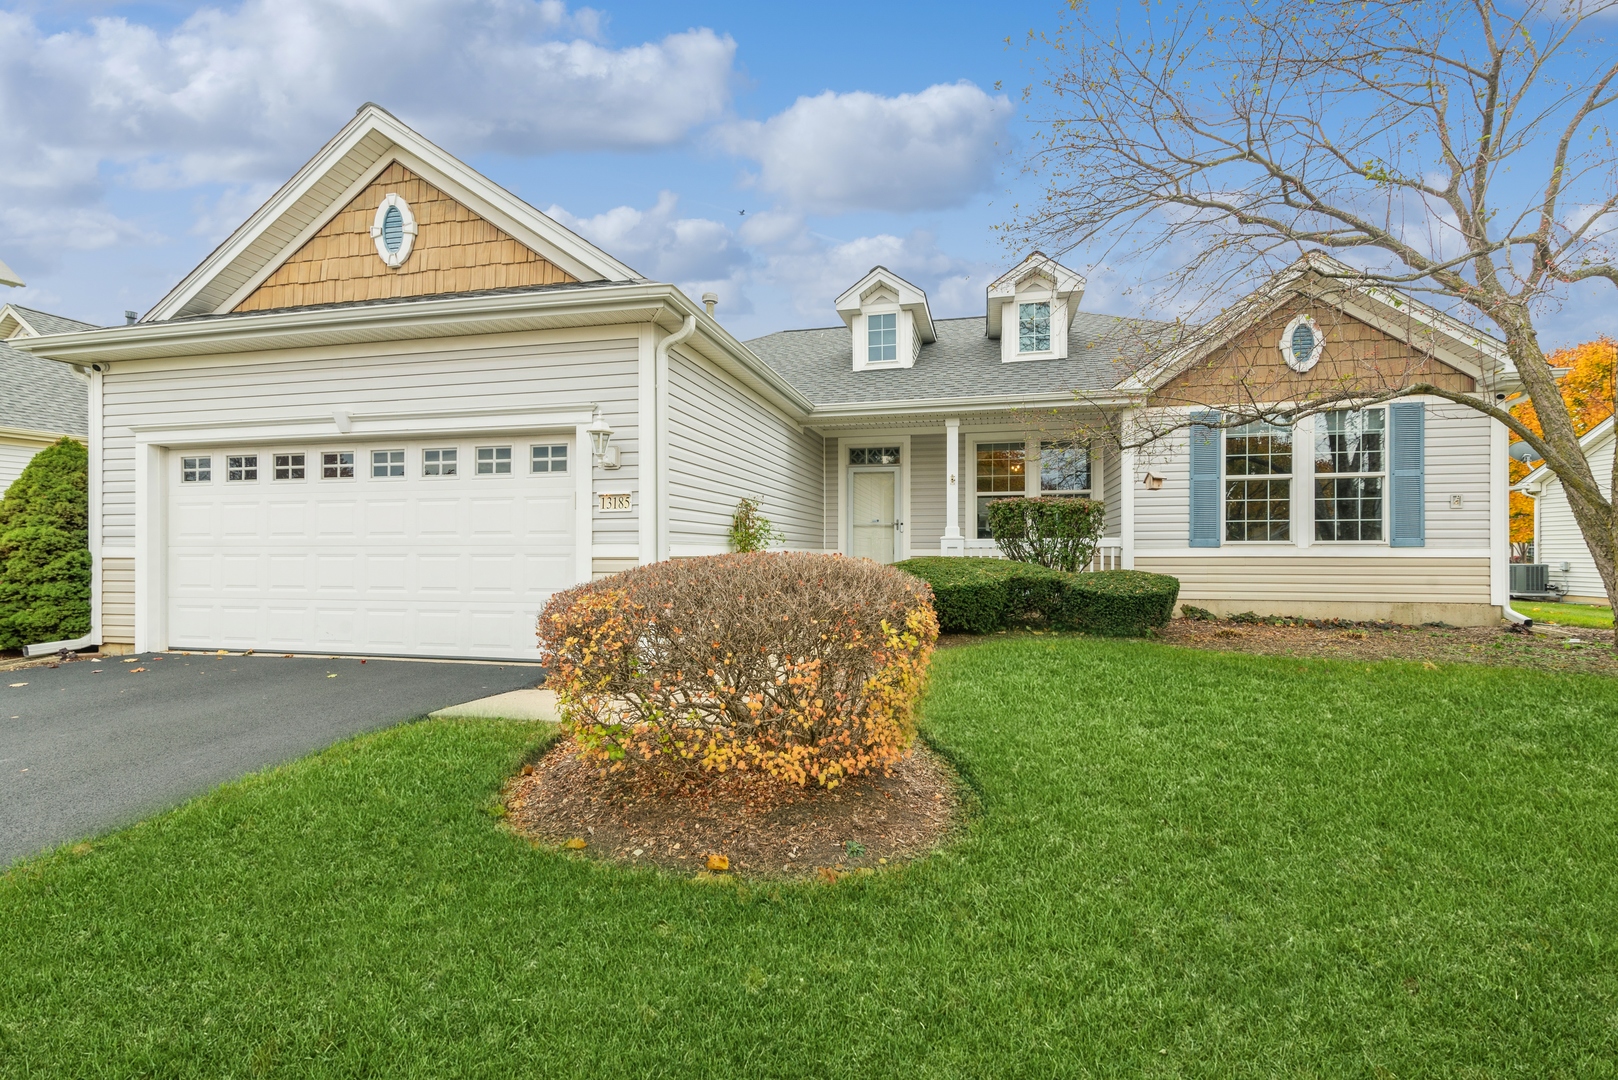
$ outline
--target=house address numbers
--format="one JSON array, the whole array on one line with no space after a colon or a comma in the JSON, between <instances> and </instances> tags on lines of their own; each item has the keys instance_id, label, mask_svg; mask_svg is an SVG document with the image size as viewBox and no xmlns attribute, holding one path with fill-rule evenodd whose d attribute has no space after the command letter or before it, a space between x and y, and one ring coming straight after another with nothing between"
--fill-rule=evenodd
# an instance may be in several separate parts
<instances>
[{"instance_id":1,"label":"house address numbers","mask_svg":"<svg viewBox=\"0 0 1618 1080\"><path fill-rule=\"evenodd\" d=\"M603 493L598 493L599 511L603 513L627 513L632 511L632 493Z\"/></svg>"}]
</instances>

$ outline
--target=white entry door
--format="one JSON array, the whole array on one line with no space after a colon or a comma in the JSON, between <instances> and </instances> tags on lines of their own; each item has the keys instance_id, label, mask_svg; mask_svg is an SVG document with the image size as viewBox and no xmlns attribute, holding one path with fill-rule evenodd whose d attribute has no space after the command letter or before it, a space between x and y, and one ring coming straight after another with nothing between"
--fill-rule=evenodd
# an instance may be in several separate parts
<instances>
[{"instance_id":1,"label":"white entry door","mask_svg":"<svg viewBox=\"0 0 1618 1080\"><path fill-rule=\"evenodd\" d=\"M536 436L527 438L403 440L292 450L173 451L169 454L167 536L168 646L184 648L534 659L536 618L551 593L576 584L576 518L571 438Z\"/></svg>"},{"instance_id":2,"label":"white entry door","mask_svg":"<svg viewBox=\"0 0 1618 1080\"><path fill-rule=\"evenodd\" d=\"M856 557L868 558L885 564L895 562L898 548L898 469L880 469L849 472L850 482L851 553Z\"/></svg>"}]
</instances>

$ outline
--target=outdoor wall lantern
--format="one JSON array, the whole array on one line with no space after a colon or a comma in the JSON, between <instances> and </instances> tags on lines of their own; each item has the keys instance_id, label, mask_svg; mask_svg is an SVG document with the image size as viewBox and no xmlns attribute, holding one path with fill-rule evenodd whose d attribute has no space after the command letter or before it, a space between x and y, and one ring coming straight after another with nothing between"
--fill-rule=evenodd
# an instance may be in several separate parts
<instances>
[{"instance_id":1,"label":"outdoor wall lantern","mask_svg":"<svg viewBox=\"0 0 1618 1080\"><path fill-rule=\"evenodd\" d=\"M594 457L599 460L605 469L617 469L620 465L618 448L610 445L613 429L597 409L591 424L585 429L589 436Z\"/></svg>"}]
</instances>

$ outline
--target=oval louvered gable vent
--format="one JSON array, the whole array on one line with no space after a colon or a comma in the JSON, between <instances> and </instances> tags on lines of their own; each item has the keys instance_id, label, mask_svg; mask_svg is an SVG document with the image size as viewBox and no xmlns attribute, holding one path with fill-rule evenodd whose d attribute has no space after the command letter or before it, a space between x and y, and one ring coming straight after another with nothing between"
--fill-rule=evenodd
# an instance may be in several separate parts
<instances>
[{"instance_id":1,"label":"oval louvered gable vent","mask_svg":"<svg viewBox=\"0 0 1618 1080\"><path fill-rule=\"evenodd\" d=\"M387 252L391 254L397 253L402 245L403 239L403 216L397 206L388 206L385 212L382 228L382 235L383 245Z\"/></svg>"},{"instance_id":2,"label":"oval louvered gable vent","mask_svg":"<svg viewBox=\"0 0 1618 1080\"><path fill-rule=\"evenodd\" d=\"M1312 369L1320 359L1324 348L1324 341L1319 328L1313 318L1305 313L1294 318L1283 330L1279 343L1279 348L1286 365L1296 372L1305 373Z\"/></svg>"},{"instance_id":3,"label":"oval louvered gable vent","mask_svg":"<svg viewBox=\"0 0 1618 1080\"><path fill-rule=\"evenodd\" d=\"M377 208L370 232L378 254L389 267L398 268L409 258L417 232L417 223L407 202L396 193L388 193Z\"/></svg>"},{"instance_id":4,"label":"oval louvered gable vent","mask_svg":"<svg viewBox=\"0 0 1618 1080\"><path fill-rule=\"evenodd\" d=\"M1301 324L1294 329L1292 336L1292 352L1295 362L1299 364L1307 363L1315 343L1314 333L1307 324Z\"/></svg>"}]
</instances>

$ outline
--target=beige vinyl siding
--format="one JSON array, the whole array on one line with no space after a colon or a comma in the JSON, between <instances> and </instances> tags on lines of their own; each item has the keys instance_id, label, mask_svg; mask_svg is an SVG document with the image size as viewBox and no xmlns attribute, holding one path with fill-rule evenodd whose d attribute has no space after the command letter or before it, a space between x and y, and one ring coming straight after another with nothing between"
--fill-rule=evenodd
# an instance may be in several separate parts
<instances>
[{"instance_id":1,"label":"beige vinyl siding","mask_svg":"<svg viewBox=\"0 0 1618 1080\"><path fill-rule=\"evenodd\" d=\"M1588 548L1570 509L1562 484L1553 478L1545 484L1543 493L1536 501L1538 543L1535 554L1535 561L1549 565L1551 583L1564 587L1571 596L1601 600L1605 595L1605 589ZM1602 446L1589 455L1592 470L1604 493L1609 494L1615 442L1609 437ZM1559 565L1564 561L1569 564L1570 570L1562 572Z\"/></svg>"},{"instance_id":2,"label":"beige vinyl siding","mask_svg":"<svg viewBox=\"0 0 1618 1080\"><path fill-rule=\"evenodd\" d=\"M134 558L105 556L101 561L102 583L102 614L101 621L102 639L104 643L133 645L134 639Z\"/></svg>"},{"instance_id":3,"label":"beige vinyl siding","mask_svg":"<svg viewBox=\"0 0 1618 1080\"><path fill-rule=\"evenodd\" d=\"M1092 494L1104 501L1105 512L1104 523L1104 536L1108 538L1121 537L1123 476L1121 466L1121 458L1118 453L1097 450L1092 461Z\"/></svg>"},{"instance_id":4,"label":"beige vinyl siding","mask_svg":"<svg viewBox=\"0 0 1618 1080\"><path fill-rule=\"evenodd\" d=\"M21 473L31 459L42 448L32 444L22 444L0 441L0 496Z\"/></svg>"},{"instance_id":5,"label":"beige vinyl siding","mask_svg":"<svg viewBox=\"0 0 1618 1080\"><path fill-rule=\"evenodd\" d=\"M1227 601L1250 605L1293 601L1358 602L1385 604L1412 603L1431 600L1449 603L1488 604L1490 592L1489 562L1487 558L1400 558L1343 555L1318 549L1280 555L1209 556L1203 549L1178 555L1136 559L1137 569L1170 574L1182 580L1182 602Z\"/></svg>"},{"instance_id":6,"label":"beige vinyl siding","mask_svg":"<svg viewBox=\"0 0 1618 1080\"><path fill-rule=\"evenodd\" d=\"M910 488L910 521L906 523L911 555L935 555L939 553L945 528L947 488L946 465L946 434L912 434L910 445L911 460L909 468Z\"/></svg>"},{"instance_id":7,"label":"beige vinyl siding","mask_svg":"<svg viewBox=\"0 0 1618 1080\"><path fill-rule=\"evenodd\" d=\"M334 411L377 412L507 409L585 409L597 403L614 429L613 443L620 448L624 467L615 472L595 471L597 485L634 490L638 465L638 338L624 340L460 346L390 355L319 357L212 364L204 361L147 369L116 364L103 378L104 433L102 542L105 549L135 548L135 441L131 425L158 427L201 423L224 426L255 421L330 416ZM595 515L595 544L633 545L638 543L638 513ZM104 606L132 603L120 582L103 582ZM345 442L375 441L337 434L335 427L327 449L342 449ZM477 438L459 435L456 441L471 448ZM587 447L574 455L583 461Z\"/></svg>"},{"instance_id":8,"label":"beige vinyl siding","mask_svg":"<svg viewBox=\"0 0 1618 1080\"><path fill-rule=\"evenodd\" d=\"M1464 406L1428 403L1425 427L1425 549L1485 550L1490 544L1489 514L1491 420ZM1220 549L1190 549L1188 542L1189 478L1187 458L1188 434L1182 428L1140 452L1139 468L1165 478L1161 490L1137 489L1135 495L1137 552ZM1312 508L1312 479L1307 470L1294 474L1293 497ZM1308 448L1295 448L1294 469L1308 470L1313 456ZM1452 507L1452 496L1461 496L1461 507ZM1303 518L1312 530L1312 509ZM1423 549L1395 549L1416 555Z\"/></svg>"},{"instance_id":9,"label":"beige vinyl siding","mask_svg":"<svg viewBox=\"0 0 1618 1080\"><path fill-rule=\"evenodd\" d=\"M823 501L822 506L824 551L835 552L839 550L840 509L838 483L839 473L839 444L836 437L824 439L823 464Z\"/></svg>"},{"instance_id":10,"label":"beige vinyl siding","mask_svg":"<svg viewBox=\"0 0 1618 1080\"><path fill-rule=\"evenodd\" d=\"M668 441L669 538L674 551L725 551L730 520L741 497L754 497L789 548L819 550L824 540L823 478L825 449L820 435L801 430L723 373L703 362L672 352L669 358Z\"/></svg>"}]
</instances>

